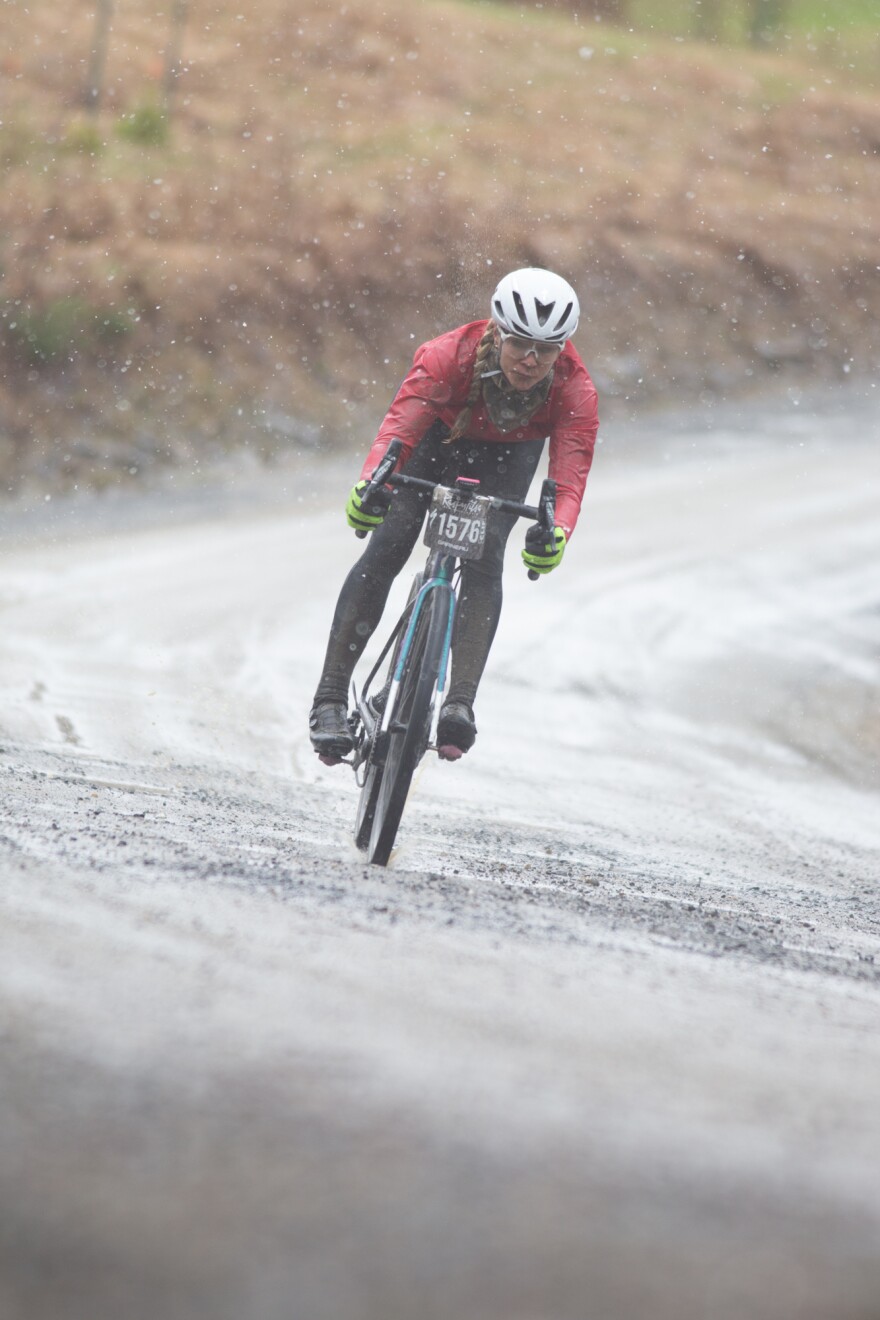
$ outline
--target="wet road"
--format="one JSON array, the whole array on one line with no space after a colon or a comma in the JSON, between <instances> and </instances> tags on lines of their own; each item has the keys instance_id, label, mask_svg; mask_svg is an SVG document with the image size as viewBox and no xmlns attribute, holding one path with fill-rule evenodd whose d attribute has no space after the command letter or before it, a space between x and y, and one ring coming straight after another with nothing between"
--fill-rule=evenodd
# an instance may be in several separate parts
<instances>
[{"instance_id":1,"label":"wet road","mask_svg":"<svg viewBox=\"0 0 880 1320\"><path fill-rule=\"evenodd\" d=\"M532 585L509 566L503 621L478 705L478 747L458 765L424 764L389 869L366 868L350 842L355 787L347 770L322 770L307 747L305 716L337 586L355 552L335 505L351 474L343 466L285 472L212 510L207 500L171 519L106 501L97 524L67 511L8 520L0 585L0 857L3 917L0 933L0 1314L24 1320L104 1316L276 1320L446 1320L733 1320L875 1320L880 1294L880 945L878 785L880 762L880 449L875 421L784 410L759 425L672 423L600 450L582 522L558 574Z\"/></svg>"}]
</instances>

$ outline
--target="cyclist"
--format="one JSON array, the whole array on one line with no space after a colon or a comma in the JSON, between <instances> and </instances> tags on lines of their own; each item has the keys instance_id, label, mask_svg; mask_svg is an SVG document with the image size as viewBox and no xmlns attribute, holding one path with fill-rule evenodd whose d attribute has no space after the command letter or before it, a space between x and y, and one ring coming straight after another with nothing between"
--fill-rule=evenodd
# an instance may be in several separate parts
<instances>
[{"instance_id":1,"label":"cyclist","mask_svg":"<svg viewBox=\"0 0 880 1320\"><path fill-rule=\"evenodd\" d=\"M354 747L347 711L350 680L358 658L379 622L394 578L406 564L417 540L431 496L414 488L383 489L365 504L361 498L390 440L396 436L405 444L401 464L411 476L450 484L460 475L479 479L481 493L522 502L526 497L544 445L549 437L549 474L559 485L553 538L530 526L522 556L527 566L545 575L558 565L578 517L598 427L596 389L570 338L579 321L579 302L571 284L548 270L524 267L503 277L491 297L491 318L466 324L422 345L383 422L345 507L350 527L372 533L366 549L347 576L337 602L323 669L309 718L311 743L326 764L336 763ZM483 558L463 562L449 690L438 720L438 749L444 759L458 759L475 741L474 700L501 613L503 552L516 517L492 511Z\"/></svg>"}]
</instances>

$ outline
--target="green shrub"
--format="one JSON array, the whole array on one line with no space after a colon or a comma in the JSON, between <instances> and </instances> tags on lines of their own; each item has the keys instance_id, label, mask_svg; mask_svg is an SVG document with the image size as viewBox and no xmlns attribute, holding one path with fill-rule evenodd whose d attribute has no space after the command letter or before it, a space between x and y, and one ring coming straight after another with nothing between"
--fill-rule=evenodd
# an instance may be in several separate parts
<instances>
[{"instance_id":1,"label":"green shrub","mask_svg":"<svg viewBox=\"0 0 880 1320\"><path fill-rule=\"evenodd\" d=\"M103 137L95 123L84 120L77 120L68 125L61 143L62 150L69 152L92 156L96 156L102 153L106 144Z\"/></svg>"},{"instance_id":2,"label":"green shrub","mask_svg":"<svg viewBox=\"0 0 880 1320\"><path fill-rule=\"evenodd\" d=\"M22 308L8 309L5 318L10 340L33 365L47 364L78 354L95 352L104 343L128 333L132 324L123 313L111 308L95 308L76 296L56 300L39 309Z\"/></svg>"},{"instance_id":3,"label":"green shrub","mask_svg":"<svg viewBox=\"0 0 880 1320\"><path fill-rule=\"evenodd\" d=\"M165 146L169 139L169 127L167 115L162 107L153 102L148 102L135 109L121 118L117 126L117 133L126 140L139 145L157 147Z\"/></svg>"}]
</instances>

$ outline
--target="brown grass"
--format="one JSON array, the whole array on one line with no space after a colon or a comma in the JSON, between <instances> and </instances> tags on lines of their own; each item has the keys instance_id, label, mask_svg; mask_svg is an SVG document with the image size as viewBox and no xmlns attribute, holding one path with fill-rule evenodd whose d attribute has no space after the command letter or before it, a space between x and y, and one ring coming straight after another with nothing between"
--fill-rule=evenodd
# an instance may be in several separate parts
<instances>
[{"instance_id":1,"label":"brown grass","mask_svg":"<svg viewBox=\"0 0 880 1320\"><path fill-rule=\"evenodd\" d=\"M78 0L61 7L40 0L5 15L14 35L4 81L0 398L7 468L37 442L90 429L173 449L181 432L225 443L264 434L263 419L278 414L324 422L328 436L355 430L361 443L407 364L414 342L483 312L493 280L508 266L532 261L557 267L581 289L589 320L578 340L604 391L643 400L740 387L770 370L834 375L875 366L877 350L880 102L827 83L825 74L776 59L645 40L565 14L437 0L352 0L333 8L320 0L262 0L245 8L222 0L194 0L169 142L143 146L119 136L121 118L158 98L167 20L119 0L111 41L106 102L93 124L80 107L93 11Z\"/></svg>"}]
</instances>

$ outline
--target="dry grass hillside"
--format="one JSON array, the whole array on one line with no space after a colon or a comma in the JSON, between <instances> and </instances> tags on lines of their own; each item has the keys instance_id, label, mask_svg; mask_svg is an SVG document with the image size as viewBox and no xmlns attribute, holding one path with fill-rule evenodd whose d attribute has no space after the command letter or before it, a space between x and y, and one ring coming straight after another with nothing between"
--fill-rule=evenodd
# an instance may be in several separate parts
<instances>
[{"instance_id":1,"label":"dry grass hillside","mask_svg":"<svg viewBox=\"0 0 880 1320\"><path fill-rule=\"evenodd\" d=\"M557 267L580 288L589 317L577 340L607 400L626 397L629 406L698 393L707 401L772 377L836 379L876 367L880 308L880 97L846 87L840 74L775 57L648 39L552 10L448 0L258 0L246 7L223 0L192 0L170 128L156 113L169 14L116 0L103 103L94 117L81 108L95 13L89 0L4 4L9 54L3 58L0 272L0 470L9 489L26 474L90 482L243 441L259 447L366 439L419 339L483 313L488 291L505 266L531 262Z\"/></svg>"}]
</instances>

